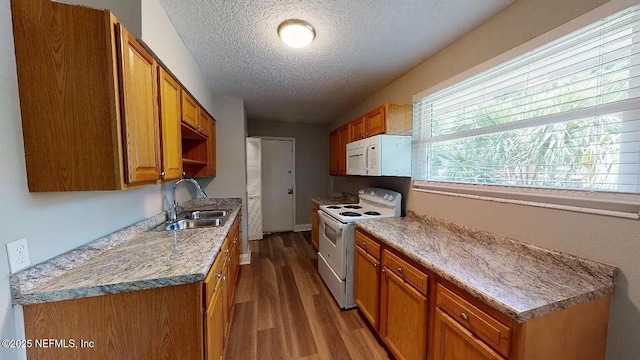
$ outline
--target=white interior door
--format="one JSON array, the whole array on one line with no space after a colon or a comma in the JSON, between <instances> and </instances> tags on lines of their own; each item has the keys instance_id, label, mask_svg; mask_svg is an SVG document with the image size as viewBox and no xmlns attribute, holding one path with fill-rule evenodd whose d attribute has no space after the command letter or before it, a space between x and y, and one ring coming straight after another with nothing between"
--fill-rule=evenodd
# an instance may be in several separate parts
<instances>
[{"instance_id":1,"label":"white interior door","mask_svg":"<svg viewBox=\"0 0 640 360\"><path fill-rule=\"evenodd\" d=\"M257 240L263 238L262 219L262 201L261 146L261 138L246 138L247 174L248 222L248 240Z\"/></svg>"},{"instance_id":2,"label":"white interior door","mask_svg":"<svg viewBox=\"0 0 640 360\"><path fill-rule=\"evenodd\" d=\"M272 232L293 231L294 171L293 144L293 140L289 139L262 139L261 147L262 149L262 184L263 232L267 233Z\"/></svg>"}]
</instances>

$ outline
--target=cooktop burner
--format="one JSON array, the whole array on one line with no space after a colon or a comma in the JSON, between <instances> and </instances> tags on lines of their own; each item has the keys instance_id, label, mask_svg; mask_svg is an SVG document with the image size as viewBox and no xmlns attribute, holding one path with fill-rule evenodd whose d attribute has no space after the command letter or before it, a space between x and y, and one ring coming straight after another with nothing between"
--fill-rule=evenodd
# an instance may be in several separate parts
<instances>
[{"instance_id":1,"label":"cooktop burner","mask_svg":"<svg viewBox=\"0 0 640 360\"><path fill-rule=\"evenodd\" d=\"M342 208L340 206L332 205L331 206L327 206L327 208L332 209L338 209Z\"/></svg>"},{"instance_id":2,"label":"cooktop burner","mask_svg":"<svg viewBox=\"0 0 640 360\"><path fill-rule=\"evenodd\" d=\"M361 216L361 214L356 212L348 211L344 212L340 212L340 215L344 216L353 217Z\"/></svg>"},{"instance_id":3,"label":"cooktop burner","mask_svg":"<svg viewBox=\"0 0 640 360\"><path fill-rule=\"evenodd\" d=\"M351 209L361 209L362 207L358 205L345 205L344 208Z\"/></svg>"},{"instance_id":4,"label":"cooktop burner","mask_svg":"<svg viewBox=\"0 0 640 360\"><path fill-rule=\"evenodd\" d=\"M375 211L367 211L363 213L366 215L370 215L374 216L381 215L379 212Z\"/></svg>"}]
</instances>

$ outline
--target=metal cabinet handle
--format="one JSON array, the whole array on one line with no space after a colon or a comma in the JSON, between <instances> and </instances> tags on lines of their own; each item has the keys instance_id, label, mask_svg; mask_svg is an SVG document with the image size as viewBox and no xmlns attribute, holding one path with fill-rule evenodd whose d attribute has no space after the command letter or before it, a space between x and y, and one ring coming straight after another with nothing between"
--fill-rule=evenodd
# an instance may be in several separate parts
<instances>
[{"instance_id":1,"label":"metal cabinet handle","mask_svg":"<svg viewBox=\"0 0 640 360\"><path fill-rule=\"evenodd\" d=\"M400 266L397 271L401 274L403 274L403 270Z\"/></svg>"},{"instance_id":2,"label":"metal cabinet handle","mask_svg":"<svg viewBox=\"0 0 640 360\"><path fill-rule=\"evenodd\" d=\"M221 275L223 274L219 273L214 276L218 279L219 279L223 276Z\"/></svg>"},{"instance_id":3,"label":"metal cabinet handle","mask_svg":"<svg viewBox=\"0 0 640 360\"><path fill-rule=\"evenodd\" d=\"M226 254L230 253L229 252L229 249L225 249L224 252Z\"/></svg>"},{"instance_id":4,"label":"metal cabinet handle","mask_svg":"<svg viewBox=\"0 0 640 360\"><path fill-rule=\"evenodd\" d=\"M165 171L162 171L160 174L161 179L164 179L165 177Z\"/></svg>"},{"instance_id":5,"label":"metal cabinet handle","mask_svg":"<svg viewBox=\"0 0 640 360\"><path fill-rule=\"evenodd\" d=\"M468 320L468 316L467 314L463 312L463 313L460 314L460 316L463 320L467 321Z\"/></svg>"},{"instance_id":6,"label":"metal cabinet handle","mask_svg":"<svg viewBox=\"0 0 640 360\"><path fill-rule=\"evenodd\" d=\"M182 173L183 178L185 175L186 177L186 173L184 170Z\"/></svg>"},{"instance_id":7,"label":"metal cabinet handle","mask_svg":"<svg viewBox=\"0 0 640 360\"><path fill-rule=\"evenodd\" d=\"M382 274L386 274L386 273L385 269L382 269L381 272Z\"/></svg>"},{"instance_id":8,"label":"metal cabinet handle","mask_svg":"<svg viewBox=\"0 0 640 360\"><path fill-rule=\"evenodd\" d=\"M373 264L374 268L377 268L379 266L377 265L379 264L375 263Z\"/></svg>"}]
</instances>

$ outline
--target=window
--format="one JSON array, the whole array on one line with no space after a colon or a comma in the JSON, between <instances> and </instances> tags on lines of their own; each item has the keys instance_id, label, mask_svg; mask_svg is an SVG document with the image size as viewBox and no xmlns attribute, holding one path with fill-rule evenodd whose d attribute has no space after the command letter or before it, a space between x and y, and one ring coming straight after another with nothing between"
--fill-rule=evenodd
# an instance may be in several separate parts
<instances>
[{"instance_id":1,"label":"window","mask_svg":"<svg viewBox=\"0 0 640 360\"><path fill-rule=\"evenodd\" d=\"M640 193L640 7L635 6L452 86L418 99L414 102L412 155L414 187L442 184L476 184L482 187L501 186L524 188L556 189L616 193Z\"/></svg>"}]
</instances>

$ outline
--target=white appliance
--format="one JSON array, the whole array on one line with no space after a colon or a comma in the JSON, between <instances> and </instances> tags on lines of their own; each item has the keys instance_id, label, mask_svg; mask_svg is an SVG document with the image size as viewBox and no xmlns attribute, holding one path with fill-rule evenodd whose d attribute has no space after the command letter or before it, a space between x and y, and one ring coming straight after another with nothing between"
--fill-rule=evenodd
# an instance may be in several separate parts
<instances>
[{"instance_id":1,"label":"white appliance","mask_svg":"<svg viewBox=\"0 0 640 360\"><path fill-rule=\"evenodd\" d=\"M346 144L347 175L352 175L375 176L386 176L411 177L411 136L401 135L378 135L367 138Z\"/></svg>"},{"instance_id":2,"label":"white appliance","mask_svg":"<svg viewBox=\"0 0 640 360\"><path fill-rule=\"evenodd\" d=\"M246 138L247 184L248 238L250 240L258 240L263 238L262 217L262 201L261 156L261 138Z\"/></svg>"},{"instance_id":3,"label":"white appliance","mask_svg":"<svg viewBox=\"0 0 640 360\"><path fill-rule=\"evenodd\" d=\"M353 222L357 221L395 217L399 217L401 213L401 194L394 191L377 188L366 188L359 191L359 202L355 204L323 205L318 209L319 221L319 237L318 272L338 304L343 309L348 309L356 306L354 296L355 226Z\"/></svg>"}]
</instances>

